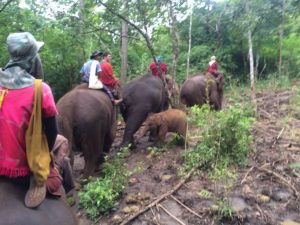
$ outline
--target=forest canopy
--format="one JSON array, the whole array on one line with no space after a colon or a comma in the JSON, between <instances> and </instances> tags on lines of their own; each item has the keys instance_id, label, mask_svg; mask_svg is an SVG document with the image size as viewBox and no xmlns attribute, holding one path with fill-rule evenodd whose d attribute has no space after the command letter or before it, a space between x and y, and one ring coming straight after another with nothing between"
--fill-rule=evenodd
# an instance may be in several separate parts
<instances>
[{"instance_id":1,"label":"forest canopy","mask_svg":"<svg viewBox=\"0 0 300 225\"><path fill-rule=\"evenodd\" d=\"M116 75L124 82L146 73L149 65L157 55L161 55L168 66L170 74L174 75L178 82L183 82L187 76L187 61L189 64L188 77L199 71L206 71L210 56L215 55L228 82L232 81L245 83L250 81L249 74L249 33L253 46L254 75L256 79L265 79L269 76L286 76L290 78L299 76L300 56L300 0L226 0L222 1L204 0L185 1L179 0L116 0L104 1L80 0L76 1L62 0L28 0L24 1L14 0L2 0L0 4L0 19L1 25L0 44L0 57L1 67L5 66L9 59L5 44L6 38L9 33L23 31L31 32L39 40L44 41L45 45L40 53L44 67L45 79L51 86L57 99L76 84L80 82L80 68L94 50L110 51L113 57L112 64Z\"/></svg>"}]
</instances>

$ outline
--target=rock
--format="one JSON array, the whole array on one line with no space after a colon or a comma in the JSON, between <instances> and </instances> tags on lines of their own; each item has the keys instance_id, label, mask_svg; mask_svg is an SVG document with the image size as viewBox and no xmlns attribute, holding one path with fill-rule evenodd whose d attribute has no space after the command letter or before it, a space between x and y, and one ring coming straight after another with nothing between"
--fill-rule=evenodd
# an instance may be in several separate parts
<instances>
[{"instance_id":1,"label":"rock","mask_svg":"<svg viewBox=\"0 0 300 225\"><path fill-rule=\"evenodd\" d=\"M119 224L124 220L120 217L122 216L116 215L112 218L113 223L115 224Z\"/></svg>"},{"instance_id":2,"label":"rock","mask_svg":"<svg viewBox=\"0 0 300 225\"><path fill-rule=\"evenodd\" d=\"M266 195L260 194L259 193L256 197L256 201L259 203L266 203L270 201L270 197Z\"/></svg>"},{"instance_id":3,"label":"rock","mask_svg":"<svg viewBox=\"0 0 300 225\"><path fill-rule=\"evenodd\" d=\"M280 190L281 191L274 192L274 195L273 193L272 197L275 201L286 202L291 198L292 194L288 191Z\"/></svg>"},{"instance_id":4,"label":"rock","mask_svg":"<svg viewBox=\"0 0 300 225\"><path fill-rule=\"evenodd\" d=\"M230 197L230 202L233 210L236 212L242 211L247 208L249 207L243 198L237 197L232 197L231 199Z\"/></svg>"},{"instance_id":5,"label":"rock","mask_svg":"<svg viewBox=\"0 0 300 225\"><path fill-rule=\"evenodd\" d=\"M126 206L126 207L122 209L122 212L126 214L131 214L138 211L139 209L140 208L136 205L131 205L133 206Z\"/></svg>"},{"instance_id":6,"label":"rock","mask_svg":"<svg viewBox=\"0 0 300 225\"><path fill-rule=\"evenodd\" d=\"M242 188L243 193L248 194L253 193L252 189L248 186L250 185L244 185L243 190Z\"/></svg>"},{"instance_id":7,"label":"rock","mask_svg":"<svg viewBox=\"0 0 300 225\"><path fill-rule=\"evenodd\" d=\"M171 175L162 175L161 178L162 181L166 181L170 180L173 176Z\"/></svg>"},{"instance_id":8,"label":"rock","mask_svg":"<svg viewBox=\"0 0 300 225\"><path fill-rule=\"evenodd\" d=\"M300 225L300 223L290 220L286 220L282 222L281 225Z\"/></svg>"},{"instance_id":9,"label":"rock","mask_svg":"<svg viewBox=\"0 0 300 225\"><path fill-rule=\"evenodd\" d=\"M133 177L129 179L128 184L131 186L136 185L134 184L138 183L138 179Z\"/></svg>"},{"instance_id":10,"label":"rock","mask_svg":"<svg viewBox=\"0 0 300 225\"><path fill-rule=\"evenodd\" d=\"M150 194L145 192L146 193L138 193L138 199L141 201L146 201L150 200L150 196L152 196Z\"/></svg>"},{"instance_id":11,"label":"rock","mask_svg":"<svg viewBox=\"0 0 300 225\"><path fill-rule=\"evenodd\" d=\"M125 200L125 201L127 204L131 204L138 203L138 199L136 195L131 194L127 196Z\"/></svg>"}]
</instances>

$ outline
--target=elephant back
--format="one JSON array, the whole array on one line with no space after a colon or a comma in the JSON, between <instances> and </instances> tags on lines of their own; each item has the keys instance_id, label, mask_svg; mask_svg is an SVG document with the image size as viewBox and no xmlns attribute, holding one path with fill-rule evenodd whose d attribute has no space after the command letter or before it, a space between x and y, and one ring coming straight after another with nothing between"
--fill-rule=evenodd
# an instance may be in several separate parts
<instances>
[{"instance_id":1,"label":"elephant back","mask_svg":"<svg viewBox=\"0 0 300 225\"><path fill-rule=\"evenodd\" d=\"M17 225L59 225L74 225L78 224L77 218L74 213L71 209L66 202L61 199L54 199L46 198L41 205L34 210L25 207L24 202L25 194L28 187L25 185L21 185L15 182L8 178L0 177L0 218L0 225L6 225L10 224Z\"/></svg>"}]
</instances>

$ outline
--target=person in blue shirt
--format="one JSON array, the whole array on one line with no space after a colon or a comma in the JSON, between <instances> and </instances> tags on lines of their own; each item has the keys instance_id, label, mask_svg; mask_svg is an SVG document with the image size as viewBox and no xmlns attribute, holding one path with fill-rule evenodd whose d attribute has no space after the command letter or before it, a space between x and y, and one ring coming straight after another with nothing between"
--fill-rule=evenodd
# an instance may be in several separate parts
<instances>
[{"instance_id":1,"label":"person in blue shirt","mask_svg":"<svg viewBox=\"0 0 300 225\"><path fill-rule=\"evenodd\" d=\"M91 67L93 60L97 60L98 62L96 66L96 73L98 77L100 76L101 68L99 60L100 56L102 56L103 53L99 51L95 51L91 54L90 59L90 60L86 62L83 66L80 71L80 73L82 77L82 83L89 83L89 79Z\"/></svg>"},{"instance_id":2,"label":"person in blue shirt","mask_svg":"<svg viewBox=\"0 0 300 225\"><path fill-rule=\"evenodd\" d=\"M98 78L100 78L101 70L102 72L99 60L100 58L103 54L101 51L95 51L91 54L90 59L90 60L85 63L84 64L80 71L80 73L82 77L81 82L84 83L89 83L90 74L91 68L93 61L95 61L97 62L96 67L96 74ZM102 90L107 94L114 105L118 105L122 100L123 99L115 99L112 93L108 87L104 85L103 86Z\"/></svg>"}]
</instances>

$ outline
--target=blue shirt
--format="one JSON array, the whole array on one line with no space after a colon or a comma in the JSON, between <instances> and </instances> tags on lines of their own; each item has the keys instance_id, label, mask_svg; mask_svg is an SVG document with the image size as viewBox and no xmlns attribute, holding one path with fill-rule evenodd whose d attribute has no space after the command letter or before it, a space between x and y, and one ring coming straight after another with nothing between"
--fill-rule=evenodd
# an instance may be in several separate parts
<instances>
[{"instance_id":1,"label":"blue shirt","mask_svg":"<svg viewBox=\"0 0 300 225\"><path fill-rule=\"evenodd\" d=\"M91 66L93 61L93 60L94 59L90 60L84 64L80 71L81 74L83 74L82 81L83 82L89 83L89 79ZM95 60L98 62L96 66L96 73L97 75L100 71L101 73L101 67L99 61Z\"/></svg>"}]
</instances>

